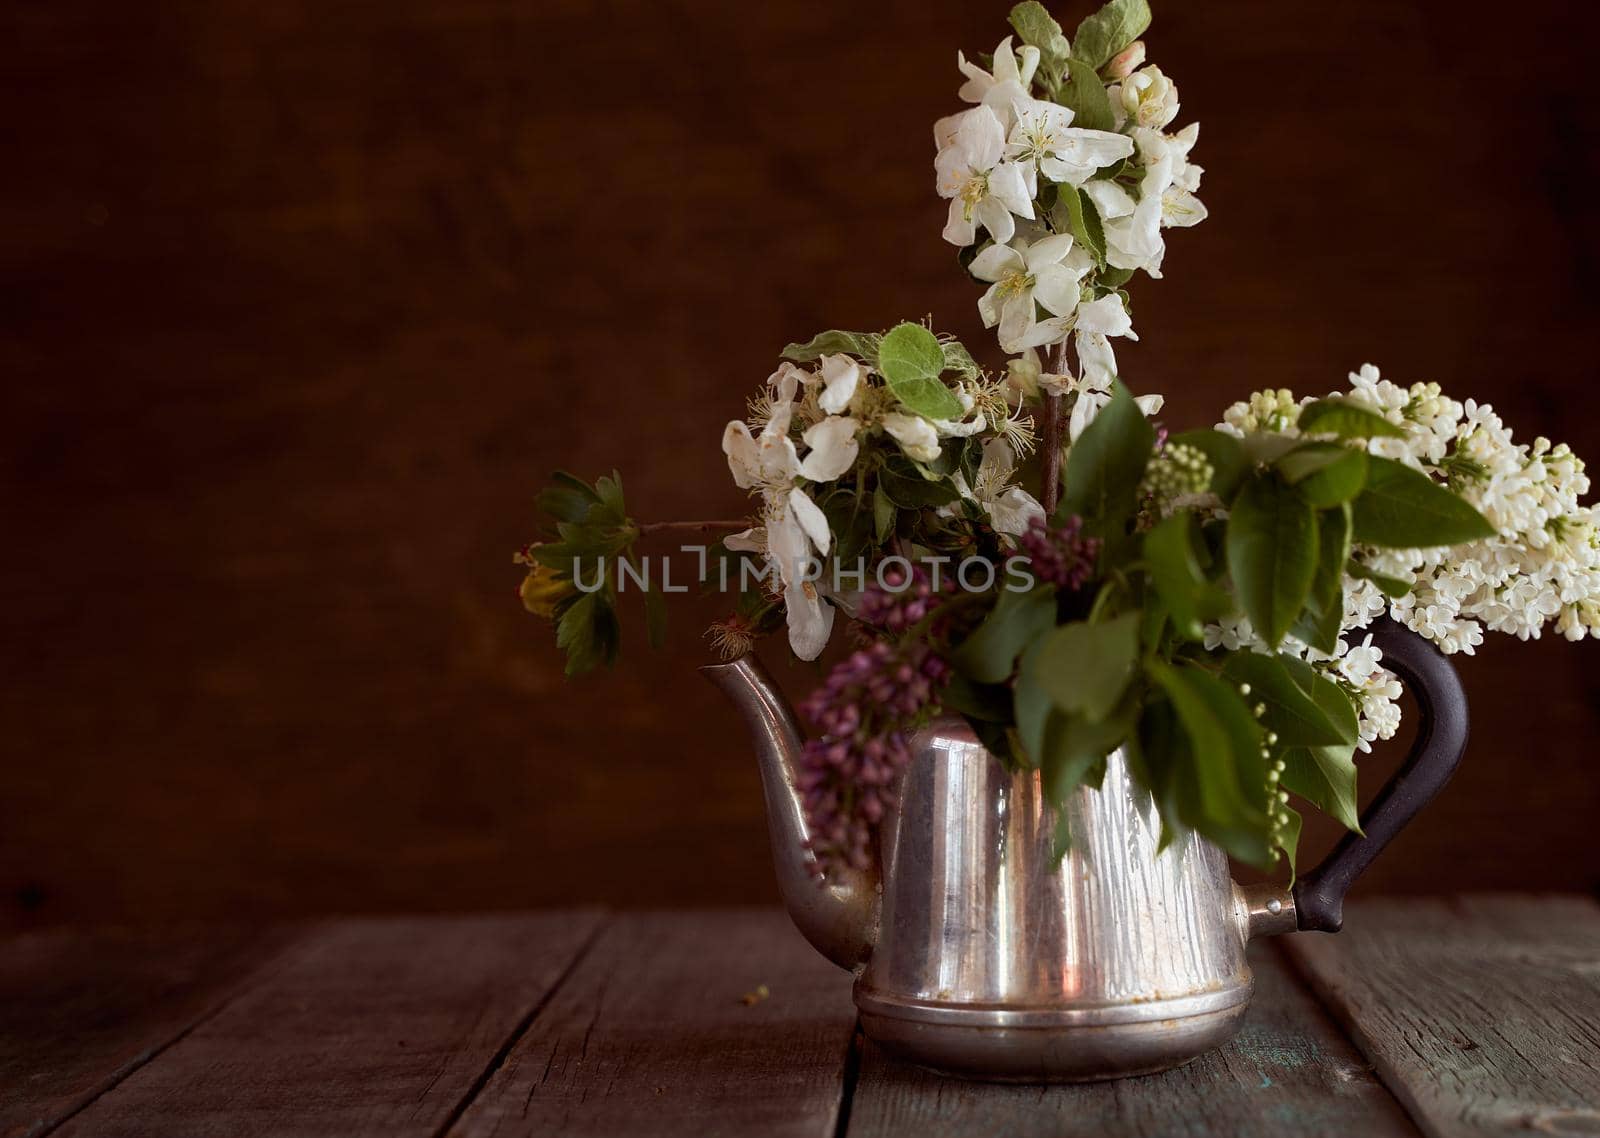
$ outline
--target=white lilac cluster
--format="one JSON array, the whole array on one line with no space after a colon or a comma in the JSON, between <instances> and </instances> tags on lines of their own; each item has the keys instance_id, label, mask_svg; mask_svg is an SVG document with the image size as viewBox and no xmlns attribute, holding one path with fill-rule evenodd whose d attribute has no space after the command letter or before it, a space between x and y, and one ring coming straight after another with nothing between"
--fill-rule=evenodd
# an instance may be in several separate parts
<instances>
[{"instance_id":1,"label":"white lilac cluster","mask_svg":"<svg viewBox=\"0 0 1600 1138\"><path fill-rule=\"evenodd\" d=\"M991 72L957 56L966 81L958 95L977 106L939 121L935 127L937 188L950 203L944 239L961 247L986 242L968 264L972 275L989 286L978 305L985 327L997 327L1001 349L1014 355L1072 342L1077 358L1076 374L1052 374L1031 363L1034 380L1050 393L1099 396L1080 400L1074 437L1105 401L1117 367L1111 337L1136 339L1121 286L1135 270L1159 278L1166 249L1162 229L1195 225L1207 215L1196 195L1203 169L1188 160L1199 131L1196 123L1173 135L1165 132L1179 111L1178 89L1156 66L1143 66L1144 44L1137 41L1103 67L1111 130L1074 126L1074 110L1036 94L1045 92L1037 46L1014 47L1009 36L995 50ZM1070 193L1076 208L1064 208L1063 195Z\"/></svg>"},{"instance_id":2,"label":"white lilac cluster","mask_svg":"<svg viewBox=\"0 0 1600 1138\"><path fill-rule=\"evenodd\" d=\"M834 543L829 521L813 496L851 473L865 441L885 438L916 463L937 461L944 439L985 435L984 453L971 488L959 483L965 495L985 510L997 531L1020 534L1042 509L1033 497L1011 483L1017 460L1015 443L1026 443L1027 436L1009 415L1002 387L978 381L966 382L954 392L964 412L960 420L932 420L906 411L871 368L846 354L823 355L814 371L786 362L771 375L750 409L750 422L731 420L724 430L722 448L737 486L760 496L762 524L726 539L728 549L764 555L775 570L784 600L791 646L799 659L813 660L828 643L835 611L823 594L824 582L807 578L812 558L827 556Z\"/></svg>"},{"instance_id":3,"label":"white lilac cluster","mask_svg":"<svg viewBox=\"0 0 1600 1138\"><path fill-rule=\"evenodd\" d=\"M1550 624L1570 641L1600 635L1600 509L1581 501L1591 486L1583 464L1567 446L1542 438L1520 445L1490 405L1451 399L1435 384L1396 385L1369 364L1351 375L1348 396L1406 430L1403 437L1372 439L1370 452L1408 464L1449 487L1480 511L1499 531L1492 537L1443 549L1393 550L1356 547L1356 556L1372 571L1411 585L1407 595L1391 601L1369 580L1346 579L1344 629L1360 629L1385 612L1450 653L1472 654L1487 630L1532 639ZM1341 644L1339 653L1329 663L1363 698L1363 737L1388 738L1398 723L1398 682L1379 666L1378 650ZM1310 401L1283 390L1259 392L1226 410L1220 429L1239 434L1259 429L1298 436L1298 410ZM1256 641L1247 621L1234 621L1208 629L1207 643L1229 647Z\"/></svg>"}]
</instances>

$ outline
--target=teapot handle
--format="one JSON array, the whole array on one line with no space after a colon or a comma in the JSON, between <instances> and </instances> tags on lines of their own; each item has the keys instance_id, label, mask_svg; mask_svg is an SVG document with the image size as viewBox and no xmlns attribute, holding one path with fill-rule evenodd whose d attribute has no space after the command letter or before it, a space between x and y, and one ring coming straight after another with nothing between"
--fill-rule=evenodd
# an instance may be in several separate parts
<instances>
[{"instance_id":1,"label":"teapot handle","mask_svg":"<svg viewBox=\"0 0 1600 1138\"><path fill-rule=\"evenodd\" d=\"M1383 651L1382 665L1397 674L1412 691L1421 712L1417 735L1408 757L1360 818L1364 834L1346 833L1318 866L1300 878L1292 889L1297 929L1336 932L1342 927L1344 897L1357 879L1410 821L1438 795L1458 767L1468 741L1468 709L1464 689L1451 663L1431 642L1386 616L1372 626L1372 643Z\"/></svg>"}]
</instances>

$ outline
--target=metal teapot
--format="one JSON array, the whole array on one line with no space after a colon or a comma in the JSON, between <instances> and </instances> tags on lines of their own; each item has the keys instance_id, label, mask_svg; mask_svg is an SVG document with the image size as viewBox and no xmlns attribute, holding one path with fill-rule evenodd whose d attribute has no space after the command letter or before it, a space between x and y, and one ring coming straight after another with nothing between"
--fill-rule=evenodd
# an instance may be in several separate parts
<instances>
[{"instance_id":1,"label":"metal teapot","mask_svg":"<svg viewBox=\"0 0 1600 1138\"><path fill-rule=\"evenodd\" d=\"M739 706L757 747L780 892L797 929L827 958L856 975L854 994L864 1033L903 1058L948 1073L979 1079L1020 1082L1082 1081L1147 1073L1179 1065L1228 1040L1240 1025L1254 986L1244 946L1254 936L1341 928L1343 895L1379 852L1444 785L1460 760L1468 737L1465 696L1452 667L1430 643L1388 620L1373 629L1385 663L1412 687L1422 718L1412 753L1361 818L1364 835L1347 834L1319 867L1293 886L1234 884L1222 849L1191 833L1158 853L1160 821L1149 795L1131 780L1121 751L1110 756L1101 788L1080 787L1066 803L1074 844L1062 861L1051 858L1055 817L1036 771L1008 772L958 719L939 720L916 736L895 807L880 826L880 863L866 874L816 881L795 774L803 740L794 714L754 655L702 670Z\"/></svg>"}]
</instances>

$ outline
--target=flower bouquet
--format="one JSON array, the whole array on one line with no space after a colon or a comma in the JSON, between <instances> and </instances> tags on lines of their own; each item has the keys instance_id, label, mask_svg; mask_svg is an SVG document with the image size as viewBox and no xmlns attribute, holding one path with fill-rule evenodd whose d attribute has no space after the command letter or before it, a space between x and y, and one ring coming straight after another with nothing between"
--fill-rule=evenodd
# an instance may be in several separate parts
<instances>
[{"instance_id":1,"label":"flower bouquet","mask_svg":"<svg viewBox=\"0 0 1600 1138\"><path fill-rule=\"evenodd\" d=\"M1112 0L1068 36L1044 7L1029 0L1010 12L1011 34L974 61L958 54L963 109L934 125L936 193L949 203L943 233L981 293L976 307L1008 361L991 370L955 338L914 322L871 333L827 331L783 349L779 365L721 437L734 483L751 496L751 516L738 522L641 524L630 519L616 476L591 483L560 473L539 498L545 533L519 555L526 607L553 620L572 675L611 661L618 650L620 595L641 591L651 638L660 638L664 599L635 543L652 529L721 531L702 561L704 579L738 596L710 635L727 658L780 631L797 658L814 660L848 623L849 652L800 708L810 730L794 774L806 817L812 868L825 879L868 869L920 729L956 715L1009 771L1033 771L1056 806L1100 780L1117 752L1158 813L1165 843L1194 832L1251 865L1294 864L1302 803L1358 829L1355 754L1397 731L1400 687L1367 629L1386 616L1450 653L1472 653L1487 629L1535 639L1549 623L1571 640L1600 630L1600 546L1583 463L1563 445L1519 443L1487 404L1451 399L1434 384L1396 385L1363 366L1342 389L1315 398L1264 389L1223 410L1215 426L1178 431L1161 422L1162 396L1134 394L1117 369L1114 341L1135 338L1129 286L1161 275L1168 232L1204 221L1196 123L1181 127L1178 86L1145 56L1146 0ZM1053 840L1063 855L1075 840L1064 808Z\"/></svg>"}]
</instances>

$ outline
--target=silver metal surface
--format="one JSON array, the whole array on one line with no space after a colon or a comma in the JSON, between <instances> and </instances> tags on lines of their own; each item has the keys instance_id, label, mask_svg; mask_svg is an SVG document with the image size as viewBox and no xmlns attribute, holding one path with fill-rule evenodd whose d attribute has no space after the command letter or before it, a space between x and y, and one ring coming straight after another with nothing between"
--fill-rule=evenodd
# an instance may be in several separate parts
<instances>
[{"instance_id":1,"label":"silver metal surface","mask_svg":"<svg viewBox=\"0 0 1600 1138\"><path fill-rule=\"evenodd\" d=\"M794 714L762 664L751 654L726 664L703 667L701 671L738 707L754 744L761 771L770 839L780 896L796 928L823 956L846 970L855 970L866 960L873 940L878 894L877 875L830 879L823 885L814 874L814 858L805 847L808 838L800 797L795 788L796 762L804 743Z\"/></svg>"},{"instance_id":2,"label":"silver metal surface","mask_svg":"<svg viewBox=\"0 0 1600 1138\"><path fill-rule=\"evenodd\" d=\"M1065 806L1072 844L1064 860L1051 857L1058 814L1045 795L1038 772L1008 772L958 720L942 720L917 736L895 808L881 826L881 886L853 881L822 889L810 881L802 812L793 791L793 757L801 744L794 722L765 673L749 657L709 672L743 709L761 757L780 885L798 927L828 957L849 968L861 962L854 993L865 1033L906 1058L942 1071L985 1079L1031 1082L1109 1078L1157 1070L1183 1063L1233 1035L1254 986L1243 952L1248 936L1294 928L1293 901L1278 887L1237 888L1220 848L1188 834L1159 852L1160 820L1150 796L1132 783L1122 753L1112 754L1100 789L1079 788Z\"/></svg>"}]
</instances>

